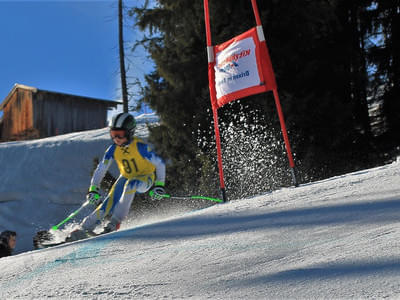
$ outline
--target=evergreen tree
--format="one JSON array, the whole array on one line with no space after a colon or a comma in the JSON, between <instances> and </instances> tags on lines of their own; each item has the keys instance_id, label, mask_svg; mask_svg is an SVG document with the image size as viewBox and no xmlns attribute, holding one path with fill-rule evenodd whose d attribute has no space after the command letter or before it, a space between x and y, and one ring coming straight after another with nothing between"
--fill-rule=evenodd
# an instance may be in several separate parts
<instances>
[{"instance_id":1,"label":"evergreen tree","mask_svg":"<svg viewBox=\"0 0 400 300\"><path fill-rule=\"evenodd\" d=\"M311 178L320 178L366 166L366 162L361 160L368 152L370 134L368 112L366 101L365 61L359 59L361 34L357 26L357 14L351 18L360 6L346 6L346 1L280 1L267 5L270 13L264 14L268 16L267 26L268 30L267 38L269 42L273 64L276 70L278 85L282 95L283 106L288 123L288 128L294 132L294 151L297 155L297 161L301 163L302 173Z\"/></svg>"},{"instance_id":2,"label":"evergreen tree","mask_svg":"<svg viewBox=\"0 0 400 300\"><path fill-rule=\"evenodd\" d=\"M400 129L400 64L400 0L394 0L392 1L373 1L368 14L369 21L368 34L369 42L367 54L369 63L374 69L371 82L371 88L377 101L382 101L383 105L383 116L386 126L382 129L386 132L380 141L387 145L386 150L400 145L400 137L398 133Z\"/></svg>"},{"instance_id":3,"label":"evergreen tree","mask_svg":"<svg viewBox=\"0 0 400 300\"><path fill-rule=\"evenodd\" d=\"M153 73L146 76L147 85L144 90L143 100L156 110L160 117L162 125L151 130L151 136L154 142L162 152L163 156L168 158L170 162L168 172L175 180L170 183L170 187L178 187L189 191L196 182L196 178L200 178L201 164L194 158L200 154L197 145L199 124L210 124L209 101L207 94L207 61L205 56L202 3L195 3L184 1L159 1L159 6L152 9L142 8L134 9L140 28L149 30L152 36L143 40L144 44L156 65L156 69Z\"/></svg>"}]
</instances>

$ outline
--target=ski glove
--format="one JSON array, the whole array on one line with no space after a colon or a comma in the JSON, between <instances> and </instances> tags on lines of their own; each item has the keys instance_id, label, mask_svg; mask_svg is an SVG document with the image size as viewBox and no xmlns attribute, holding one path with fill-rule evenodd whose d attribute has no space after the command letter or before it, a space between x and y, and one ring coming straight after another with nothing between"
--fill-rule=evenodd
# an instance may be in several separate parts
<instances>
[{"instance_id":1,"label":"ski glove","mask_svg":"<svg viewBox=\"0 0 400 300\"><path fill-rule=\"evenodd\" d=\"M86 196L87 202L88 200L90 204L97 206L101 203L100 195L96 186L92 185L91 187L90 185L89 191Z\"/></svg>"},{"instance_id":2,"label":"ski glove","mask_svg":"<svg viewBox=\"0 0 400 300\"><path fill-rule=\"evenodd\" d=\"M156 182L155 186L150 190L149 194L153 200L159 200L163 199L165 194L166 194L165 190L163 186L163 183L158 183Z\"/></svg>"}]
</instances>

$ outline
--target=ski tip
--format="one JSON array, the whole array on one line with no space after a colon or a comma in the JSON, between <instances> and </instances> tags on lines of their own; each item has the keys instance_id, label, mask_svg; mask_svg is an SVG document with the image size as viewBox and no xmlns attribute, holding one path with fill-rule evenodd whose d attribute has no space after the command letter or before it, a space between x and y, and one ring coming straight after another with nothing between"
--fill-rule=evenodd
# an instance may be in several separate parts
<instances>
[{"instance_id":1,"label":"ski tip","mask_svg":"<svg viewBox=\"0 0 400 300\"><path fill-rule=\"evenodd\" d=\"M33 239L33 243L34 249L36 249L40 248L43 243L43 242L47 241L51 241L53 239L53 235L50 232L46 231L40 231L38 232L37 232Z\"/></svg>"},{"instance_id":2,"label":"ski tip","mask_svg":"<svg viewBox=\"0 0 400 300\"><path fill-rule=\"evenodd\" d=\"M50 229L55 231L58 230L58 227L56 226L54 226Z\"/></svg>"}]
</instances>

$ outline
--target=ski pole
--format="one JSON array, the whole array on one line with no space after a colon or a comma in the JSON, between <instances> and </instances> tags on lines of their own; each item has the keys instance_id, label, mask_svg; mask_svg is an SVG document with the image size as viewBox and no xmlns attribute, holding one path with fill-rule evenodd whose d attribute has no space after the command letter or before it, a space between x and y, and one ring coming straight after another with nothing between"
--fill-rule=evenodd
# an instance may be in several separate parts
<instances>
[{"instance_id":1,"label":"ski pole","mask_svg":"<svg viewBox=\"0 0 400 300\"><path fill-rule=\"evenodd\" d=\"M58 230L59 227L68 221L75 216L85 207L86 207L88 203L89 205L89 201L87 201L83 203L80 208L79 208L73 212L65 219L58 224L54 226L52 226L51 230Z\"/></svg>"},{"instance_id":2,"label":"ski pole","mask_svg":"<svg viewBox=\"0 0 400 300\"><path fill-rule=\"evenodd\" d=\"M202 196L195 196L191 195L185 196L174 196L167 194L162 195L160 196L164 198L179 199L198 199L211 201L221 203L225 202L223 200L218 198L214 198Z\"/></svg>"}]
</instances>

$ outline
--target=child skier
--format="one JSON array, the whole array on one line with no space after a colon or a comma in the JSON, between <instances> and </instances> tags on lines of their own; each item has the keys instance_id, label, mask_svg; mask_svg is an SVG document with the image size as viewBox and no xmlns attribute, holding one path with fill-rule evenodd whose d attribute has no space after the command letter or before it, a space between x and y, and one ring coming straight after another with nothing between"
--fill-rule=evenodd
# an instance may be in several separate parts
<instances>
[{"instance_id":1,"label":"child skier","mask_svg":"<svg viewBox=\"0 0 400 300\"><path fill-rule=\"evenodd\" d=\"M97 207L91 214L84 219L80 225L80 229L73 231L67 239L67 241L72 241L84 238L90 236L96 226L100 224L105 216L111 215L110 221L104 228L102 233L107 233L119 229L121 222L128 214L132 202L136 193L144 193L150 190L150 194L153 198L160 199L165 193L165 164L162 158L158 156L148 144L139 139L134 136L136 126L136 122L133 116L128 113L119 113L113 117L110 127L110 135L113 143L106 151L103 159L97 167L92 177L88 193L86 197L89 202ZM114 160L116 161L120 174L104 201L100 201L99 189L100 183Z\"/></svg>"}]
</instances>

